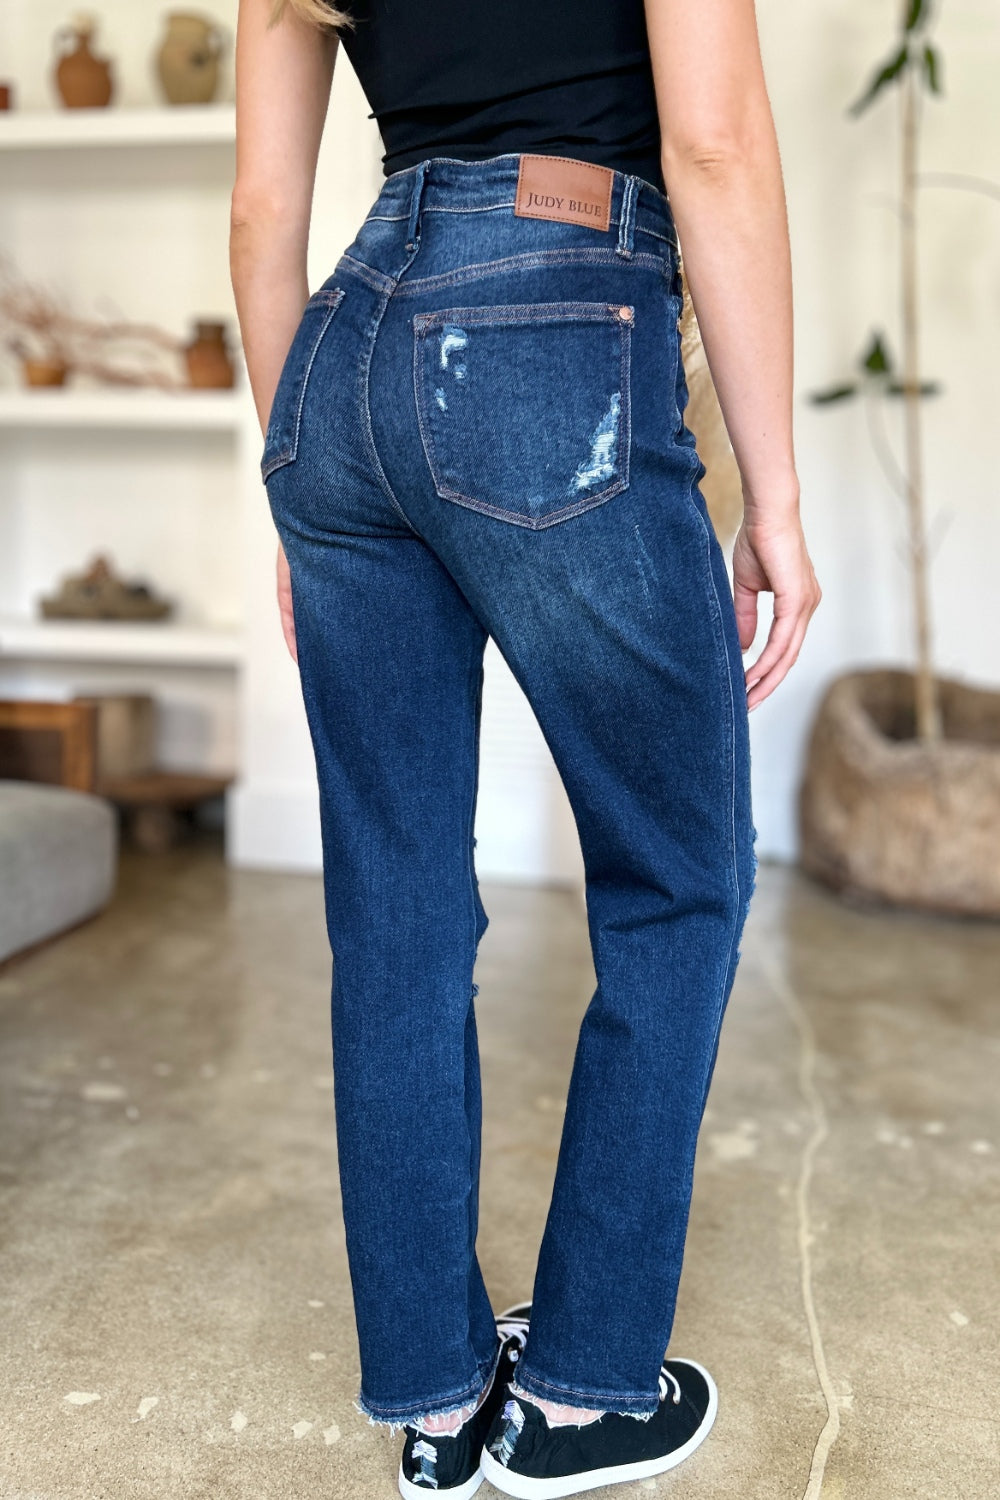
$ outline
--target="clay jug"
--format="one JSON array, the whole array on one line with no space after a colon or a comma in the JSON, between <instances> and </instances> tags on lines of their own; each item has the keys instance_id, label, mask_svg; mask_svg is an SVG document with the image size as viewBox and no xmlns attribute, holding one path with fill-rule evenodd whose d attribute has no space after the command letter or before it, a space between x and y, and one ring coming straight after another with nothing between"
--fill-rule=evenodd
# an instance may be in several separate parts
<instances>
[{"instance_id":1,"label":"clay jug","mask_svg":"<svg viewBox=\"0 0 1000 1500\"><path fill-rule=\"evenodd\" d=\"M54 45L60 59L54 70L54 80L63 105L71 108L108 106L113 93L113 80L111 62L95 55L91 48L91 39L95 30L95 22L90 16L79 16L73 25L59 28L55 33Z\"/></svg>"},{"instance_id":2,"label":"clay jug","mask_svg":"<svg viewBox=\"0 0 1000 1500\"><path fill-rule=\"evenodd\" d=\"M226 343L226 326L224 322L196 321L194 337L184 350L190 386L198 388L232 388L234 384L234 368Z\"/></svg>"},{"instance_id":3,"label":"clay jug","mask_svg":"<svg viewBox=\"0 0 1000 1500\"><path fill-rule=\"evenodd\" d=\"M166 17L166 35L156 55L156 70L166 99L172 104L195 104L212 102L218 84L219 62L226 40L224 33L213 21L193 13L169 12Z\"/></svg>"}]
</instances>

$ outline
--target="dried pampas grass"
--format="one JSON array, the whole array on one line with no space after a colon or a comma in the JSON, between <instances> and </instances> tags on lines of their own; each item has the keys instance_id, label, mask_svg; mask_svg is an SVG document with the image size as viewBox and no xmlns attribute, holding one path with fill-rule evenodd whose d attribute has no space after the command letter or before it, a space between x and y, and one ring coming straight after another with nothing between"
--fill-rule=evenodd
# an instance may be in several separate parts
<instances>
[{"instance_id":1,"label":"dried pampas grass","mask_svg":"<svg viewBox=\"0 0 1000 1500\"><path fill-rule=\"evenodd\" d=\"M123 319L89 320L71 312L64 294L24 278L9 255L0 252L0 346L21 362L35 360L65 366L68 372L114 386L150 386L162 389L187 389L189 382L177 367L187 342L156 326L129 322Z\"/></svg>"},{"instance_id":2,"label":"dried pampas grass","mask_svg":"<svg viewBox=\"0 0 1000 1500\"><path fill-rule=\"evenodd\" d=\"M685 279L683 287L683 305L680 323L682 357L690 398L684 417L687 425L696 436L697 450L707 471L700 484L718 540L724 544L734 537L742 521L743 503L741 479L709 369L692 300Z\"/></svg>"}]
</instances>

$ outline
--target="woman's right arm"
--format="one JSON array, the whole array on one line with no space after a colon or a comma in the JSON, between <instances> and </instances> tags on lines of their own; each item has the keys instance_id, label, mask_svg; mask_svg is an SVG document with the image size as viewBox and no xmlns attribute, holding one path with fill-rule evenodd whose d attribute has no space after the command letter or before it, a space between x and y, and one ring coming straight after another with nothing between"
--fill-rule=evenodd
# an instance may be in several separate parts
<instances>
[{"instance_id":1,"label":"woman's right arm","mask_svg":"<svg viewBox=\"0 0 1000 1500\"><path fill-rule=\"evenodd\" d=\"M250 382L262 431L266 428L277 381L308 296L306 261L315 173L338 45L337 34L306 22L287 5L277 25L269 25L274 0L239 0L236 41L236 173L232 192L229 248L230 270Z\"/></svg>"},{"instance_id":2,"label":"woman's right arm","mask_svg":"<svg viewBox=\"0 0 1000 1500\"><path fill-rule=\"evenodd\" d=\"M763 651L746 672L748 708L756 707L781 681L797 657L810 618L822 597L802 535L792 433L792 292L789 242L779 153L762 67L753 0L644 0L660 125L662 169L682 249L685 275L696 312L707 359L741 475L745 515L733 552L734 601L741 645L748 651L757 629L757 594L773 593L773 623Z\"/></svg>"},{"instance_id":3,"label":"woman's right arm","mask_svg":"<svg viewBox=\"0 0 1000 1500\"><path fill-rule=\"evenodd\" d=\"M306 261L315 173L338 47L337 33L311 25L287 7L276 25L269 25L274 0L239 0L236 47L237 170L231 199L230 270L250 384L262 432L266 430L277 382L309 294ZM279 544L277 555L277 594L282 633L294 660L296 651L290 577L285 553Z\"/></svg>"}]
</instances>

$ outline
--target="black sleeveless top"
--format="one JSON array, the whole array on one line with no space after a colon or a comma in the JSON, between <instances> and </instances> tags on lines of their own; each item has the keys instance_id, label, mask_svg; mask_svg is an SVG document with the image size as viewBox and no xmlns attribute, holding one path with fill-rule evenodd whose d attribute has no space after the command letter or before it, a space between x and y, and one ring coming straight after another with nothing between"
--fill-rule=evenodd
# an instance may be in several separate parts
<instances>
[{"instance_id":1,"label":"black sleeveless top","mask_svg":"<svg viewBox=\"0 0 1000 1500\"><path fill-rule=\"evenodd\" d=\"M474 160L515 150L570 156L639 175L665 191L660 162L660 135L642 0L338 0L357 22L338 33L378 125L385 150L382 160L385 177L435 154Z\"/></svg>"}]
</instances>

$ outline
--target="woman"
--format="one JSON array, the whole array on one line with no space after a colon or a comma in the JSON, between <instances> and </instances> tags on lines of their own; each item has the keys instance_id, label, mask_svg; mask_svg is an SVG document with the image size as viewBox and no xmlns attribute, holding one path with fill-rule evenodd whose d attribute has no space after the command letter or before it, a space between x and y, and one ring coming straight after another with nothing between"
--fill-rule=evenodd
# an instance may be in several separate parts
<instances>
[{"instance_id":1,"label":"woman","mask_svg":"<svg viewBox=\"0 0 1000 1500\"><path fill-rule=\"evenodd\" d=\"M238 166L233 198L232 272L253 391L265 436L261 467L277 532L280 614L298 664L320 784L327 922L334 960L332 1019L339 1168L362 1368L360 1410L404 1434L400 1491L471 1496L485 1475L511 1496L560 1496L669 1469L702 1441L716 1413L713 1380L695 1361L667 1359L696 1144L755 872L747 716L789 672L820 594L802 535L791 431L791 286L782 179L750 0L509 0L505 2L356 0L337 12L318 0L241 0L237 52ZM487 920L475 879L473 840L483 650L492 635L532 704L572 802L585 862L589 927L598 984L581 1029L529 1325L496 1324L476 1258L480 1102L472 968ZM307 292L306 249L318 148L339 44L343 42L381 127L385 182L355 238L319 290ZM678 242L744 489L745 517L734 547L733 589L698 485L705 472L682 414L688 397L677 332L683 292ZM774 620L765 647L745 672L761 592L773 593Z\"/></svg>"}]
</instances>

